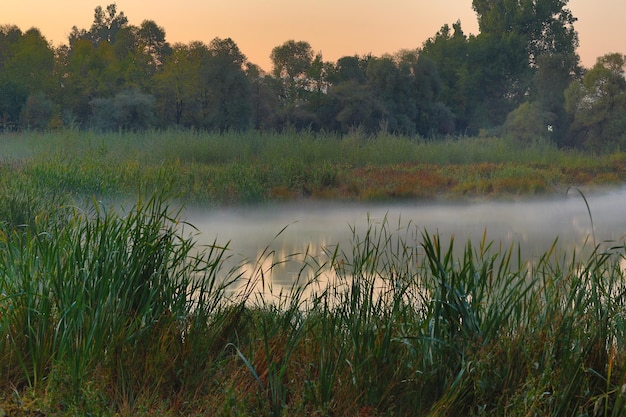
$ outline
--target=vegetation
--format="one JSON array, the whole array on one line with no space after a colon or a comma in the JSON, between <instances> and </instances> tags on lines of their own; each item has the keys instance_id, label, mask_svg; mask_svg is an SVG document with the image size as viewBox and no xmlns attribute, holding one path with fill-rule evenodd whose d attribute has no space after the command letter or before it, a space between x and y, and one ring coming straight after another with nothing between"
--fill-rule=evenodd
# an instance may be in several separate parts
<instances>
[{"instance_id":1,"label":"vegetation","mask_svg":"<svg viewBox=\"0 0 626 417\"><path fill-rule=\"evenodd\" d=\"M3 186L12 197L10 190L19 183L25 196L38 194L69 195L80 201L88 201L94 195L100 199L135 199L138 194L148 195L165 187L176 191L176 198L183 203L200 203L211 206L305 199L331 199L360 201L394 199L462 199L502 197L508 198L564 192L570 186L586 188L624 183L626 179L626 156L621 152L594 154L584 151L562 150L545 140L526 144L512 139L490 138L464 138L430 141L387 134L368 136L357 130L342 136L309 132L274 134L264 134L259 132L212 134L190 131L123 133L101 133L74 131L62 131L54 133L22 133L6 134L0 137L0 168Z\"/></svg>"},{"instance_id":2,"label":"vegetation","mask_svg":"<svg viewBox=\"0 0 626 417\"><path fill-rule=\"evenodd\" d=\"M255 130L265 132L300 130L344 134L358 128L368 134L388 133L437 139L461 135L477 136L483 132L519 139L542 138L562 147L601 150L623 149L626 144L624 54L615 52L599 57L596 65L588 70L580 66L574 16L567 7L568 0L472 0L481 33L466 36L459 22L444 25L435 35L413 49L382 56L346 56L329 63L305 41L289 40L271 50L272 69L266 72L249 61L231 38L171 45L166 39L165 30L149 19L136 26L113 4L95 9L93 24L88 29L72 28L66 45L53 49L37 28L23 30L9 25L0 27L0 129L4 131L57 129L62 127L111 131L190 128L215 132Z\"/></svg>"},{"instance_id":3,"label":"vegetation","mask_svg":"<svg viewBox=\"0 0 626 417\"><path fill-rule=\"evenodd\" d=\"M366 230L353 230L352 245L328 247L320 258L304 252L299 275L290 289L272 287L265 260L281 263L268 249L253 269L224 269L229 256L226 241L199 248L194 239L195 228L180 219L179 204L229 205L300 199L382 200L402 199L514 198L581 187L623 184L626 179L624 55L605 54L590 71L579 67L574 19L564 1L542 0L520 2L474 0L481 34L466 37L459 22L445 26L418 49L381 57L344 57L330 64L305 41L288 41L272 50L273 69L269 75L248 61L232 39L169 45L164 30L151 20L134 27L114 5L96 8L91 29L72 28L67 44L53 50L39 31L0 26L0 282L0 415L203 415L514 416L543 415L620 416L626 414L626 248L618 243L595 246L588 257L560 252L556 244L537 261L513 261L520 248L497 248L486 241L459 247L413 225L371 223Z\"/></svg>"},{"instance_id":4,"label":"vegetation","mask_svg":"<svg viewBox=\"0 0 626 417\"><path fill-rule=\"evenodd\" d=\"M273 200L324 198L358 199L515 196L558 191L562 186L624 183L626 157L621 153L593 155L582 151L562 150L547 141L523 143L513 139L465 138L430 141L387 134L370 137L357 130L342 136L321 133L263 134L258 132L211 134L189 131L118 133L63 131L52 133L17 133L0 136L0 362L0 410L10 415L361 415L366 416L441 415L621 415L624 411L625 362L624 247L596 248L587 259L559 252L556 245L538 261L513 263L515 248L495 248L484 240L477 248L468 243L461 252L412 225L371 224L367 230L353 230L353 243L346 247L328 247L323 257L304 254L298 279L290 290L274 288L263 258L253 270L235 267L227 271L228 245L221 241L205 248L195 244L193 226L181 222L177 209L181 201L209 204L256 203ZM126 209L113 209L109 201L127 200Z\"/></svg>"},{"instance_id":5,"label":"vegetation","mask_svg":"<svg viewBox=\"0 0 626 417\"><path fill-rule=\"evenodd\" d=\"M622 416L626 408L624 389L626 383L624 246L594 251L587 259L559 252L556 246L534 263L512 262L516 248L497 248L483 240L478 246L466 245L457 259L454 241L447 246L435 235L411 225L372 224L365 230L353 230L353 243L347 247L329 247L324 258L305 257L297 280L288 291L273 289L261 267L244 276L239 270L221 271L227 248L219 243L200 249L168 204L166 195L156 195L119 214L95 202L85 209L54 204L45 195L36 199L46 212L33 212L24 223L2 222L0 245L0 407L7 415L283 415L438 416L461 415L490 416L545 415ZM15 218L23 212L5 207Z\"/></svg>"}]
</instances>

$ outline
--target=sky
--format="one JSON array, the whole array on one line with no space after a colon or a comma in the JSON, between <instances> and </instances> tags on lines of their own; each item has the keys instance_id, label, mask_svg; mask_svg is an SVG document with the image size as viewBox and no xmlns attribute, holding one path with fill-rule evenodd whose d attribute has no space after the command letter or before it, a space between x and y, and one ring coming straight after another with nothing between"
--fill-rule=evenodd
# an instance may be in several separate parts
<instances>
[{"instance_id":1,"label":"sky","mask_svg":"<svg viewBox=\"0 0 626 417\"><path fill-rule=\"evenodd\" d=\"M249 60L267 71L271 70L270 54L272 49L289 40L307 41L315 52L321 52L325 60L334 62L342 56L371 54L375 56L420 47L424 41L436 34L443 24L451 24L460 19L465 34L478 34L478 25L470 0L323 0L90 0L0 0L0 24L14 24L24 31L35 26L55 47L65 43L73 25L88 30L93 20L94 8L116 2L118 11L123 11L131 24L139 26L143 20L153 20L165 30L169 43L199 41L208 43L215 37L232 39ZM599 56L612 52L626 53L626 26L623 21L626 11L626 0L570 0L567 6L578 20L575 26L580 38L579 55L584 66L591 67Z\"/></svg>"}]
</instances>

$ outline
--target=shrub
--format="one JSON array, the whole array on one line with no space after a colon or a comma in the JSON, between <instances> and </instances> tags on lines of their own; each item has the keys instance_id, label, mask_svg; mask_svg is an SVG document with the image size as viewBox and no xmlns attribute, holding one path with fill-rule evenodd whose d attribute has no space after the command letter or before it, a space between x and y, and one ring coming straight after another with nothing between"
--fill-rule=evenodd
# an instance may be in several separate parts
<instances>
[{"instance_id":1,"label":"shrub","mask_svg":"<svg viewBox=\"0 0 626 417\"><path fill-rule=\"evenodd\" d=\"M111 130L138 131L145 130L153 126L154 120L154 114L155 100L153 96L141 92L137 90L127 90L117 94L112 98L98 98L91 101L92 111L92 117L91 121L93 129L106 131Z\"/></svg>"}]
</instances>

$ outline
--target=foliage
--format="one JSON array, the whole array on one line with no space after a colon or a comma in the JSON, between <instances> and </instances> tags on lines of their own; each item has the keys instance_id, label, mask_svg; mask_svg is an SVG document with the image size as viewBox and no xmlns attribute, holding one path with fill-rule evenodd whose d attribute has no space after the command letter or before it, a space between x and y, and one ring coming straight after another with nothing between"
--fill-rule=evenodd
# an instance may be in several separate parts
<instances>
[{"instance_id":1,"label":"foliage","mask_svg":"<svg viewBox=\"0 0 626 417\"><path fill-rule=\"evenodd\" d=\"M42 130L60 128L62 127L62 122L60 118L60 112L58 106L50 99L40 92L29 96L21 111L20 118L20 124L25 129L29 129Z\"/></svg>"},{"instance_id":2,"label":"foliage","mask_svg":"<svg viewBox=\"0 0 626 417\"><path fill-rule=\"evenodd\" d=\"M70 128L137 129L153 126L164 129L180 127L218 132L256 130L267 132L305 131L347 133L358 129L370 135L387 133L441 139L449 135L478 135L482 132L501 132L504 125L515 120L517 136L537 134L519 127L521 121L538 119L528 112L540 114L544 124L552 126L548 137L559 146L618 146L625 129L618 113L606 111L607 122L590 129L591 117L565 110L564 90L574 81L582 79L574 17L565 0L473 1L481 33L467 36L459 23L446 24L419 48L379 56L344 56L330 63L307 42L289 40L271 50L272 68L268 74L249 61L231 38L216 38L207 44L198 41L170 46L164 29L149 19L136 26L113 4L95 9L92 25L84 30L73 26L66 45L53 49L35 28L23 33L15 26L4 26L0 32L0 120L3 130L58 128L61 122ZM106 109L123 106L112 104L118 94L128 102L130 90L154 97L155 124L149 122L150 104L137 123L103 116ZM570 97L590 95L571 91Z\"/></svg>"},{"instance_id":3,"label":"foliage","mask_svg":"<svg viewBox=\"0 0 626 417\"><path fill-rule=\"evenodd\" d=\"M626 123L626 80L624 73L626 66L626 56L614 53L598 58L596 65L584 75L582 82L573 82L568 88L565 93L567 111L574 119L569 136L570 143L596 149L604 147L619 147L625 145Z\"/></svg>"},{"instance_id":4,"label":"foliage","mask_svg":"<svg viewBox=\"0 0 626 417\"><path fill-rule=\"evenodd\" d=\"M92 116L91 120L92 126L95 130L128 130L132 131L145 130L153 126L154 122L154 107L155 99L151 96L135 90L123 91L108 99L95 99L90 102L92 109Z\"/></svg>"},{"instance_id":5,"label":"foliage","mask_svg":"<svg viewBox=\"0 0 626 417\"><path fill-rule=\"evenodd\" d=\"M507 117L504 127L504 134L514 138L521 142L548 138L553 128L550 118L550 115L543 112L539 105L535 103L524 102L518 108L510 113Z\"/></svg>"}]
</instances>

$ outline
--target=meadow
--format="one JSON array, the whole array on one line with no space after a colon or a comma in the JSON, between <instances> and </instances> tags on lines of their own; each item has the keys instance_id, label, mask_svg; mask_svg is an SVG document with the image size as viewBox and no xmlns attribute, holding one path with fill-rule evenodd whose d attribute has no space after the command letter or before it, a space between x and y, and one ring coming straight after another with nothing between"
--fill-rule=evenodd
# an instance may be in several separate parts
<instances>
[{"instance_id":1,"label":"meadow","mask_svg":"<svg viewBox=\"0 0 626 417\"><path fill-rule=\"evenodd\" d=\"M0 377L0 414L33 415L411 416L442 416L622 416L626 411L626 283L624 276L625 247L617 242L582 258L577 253L562 253L556 244L535 262L512 261L520 247L497 247L485 239L476 246L462 241L443 245L437 235L410 224L373 223L365 230L354 230L351 245L330 249L324 261L305 254L298 278L289 290L271 288L261 267L244 274L239 269L223 270L229 244L222 242L199 248L192 227L180 218L180 203L199 203L218 206L299 199L398 199L520 198L578 187L606 186L625 182L625 154L595 155L559 150L544 142L522 144L498 138L455 138L437 142L390 136L366 137L357 132L341 137L312 134L209 134L194 132L104 134L73 132L0 136ZM125 209L114 210L110 202L126 200Z\"/></svg>"}]
</instances>

